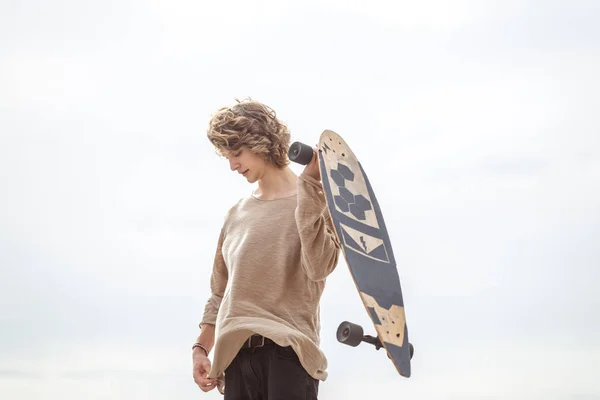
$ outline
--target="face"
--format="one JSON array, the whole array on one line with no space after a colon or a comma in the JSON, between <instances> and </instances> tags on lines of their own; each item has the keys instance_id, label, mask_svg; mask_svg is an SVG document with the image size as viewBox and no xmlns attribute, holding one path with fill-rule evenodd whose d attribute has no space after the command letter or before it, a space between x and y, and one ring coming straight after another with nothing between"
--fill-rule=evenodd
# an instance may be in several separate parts
<instances>
[{"instance_id":1,"label":"face","mask_svg":"<svg viewBox=\"0 0 600 400\"><path fill-rule=\"evenodd\" d=\"M228 159L231 170L238 173L246 178L248 182L253 183L260 179L264 174L267 168L266 162L259 156L253 153L249 149L243 148L236 151L225 152L225 157Z\"/></svg>"}]
</instances>

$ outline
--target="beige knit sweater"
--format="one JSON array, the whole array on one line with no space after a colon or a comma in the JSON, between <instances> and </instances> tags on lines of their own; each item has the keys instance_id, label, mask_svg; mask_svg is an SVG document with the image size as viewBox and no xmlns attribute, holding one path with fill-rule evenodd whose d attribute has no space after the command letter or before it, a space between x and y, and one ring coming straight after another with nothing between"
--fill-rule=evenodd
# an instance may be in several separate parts
<instances>
[{"instance_id":1,"label":"beige knit sweater","mask_svg":"<svg viewBox=\"0 0 600 400\"><path fill-rule=\"evenodd\" d=\"M270 338L281 346L292 346L307 372L316 379L323 380L327 378L327 359L319 348L320 318L319 304L326 278L337 265L340 247L328 214L321 182L303 174L298 177L297 195L275 200L262 200L252 197L242 199L228 211L219 238L210 283L211 295L207 301L201 323L215 324L215 340L212 367L209 377L223 379L223 373L247 338L255 332Z\"/></svg>"}]
</instances>

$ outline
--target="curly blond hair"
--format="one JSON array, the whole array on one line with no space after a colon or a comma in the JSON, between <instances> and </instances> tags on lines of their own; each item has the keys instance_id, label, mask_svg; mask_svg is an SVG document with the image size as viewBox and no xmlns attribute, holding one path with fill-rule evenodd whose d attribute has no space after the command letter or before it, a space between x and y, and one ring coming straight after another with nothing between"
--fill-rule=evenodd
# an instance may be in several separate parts
<instances>
[{"instance_id":1,"label":"curly blond hair","mask_svg":"<svg viewBox=\"0 0 600 400\"><path fill-rule=\"evenodd\" d=\"M274 110L263 103L249 99L241 101L236 99L236 104L218 109L211 117L207 133L208 140L213 144L220 156L229 151L235 151L243 147L248 149L276 167L282 168L289 164L287 153L289 147L290 135L288 127L278 119Z\"/></svg>"}]
</instances>

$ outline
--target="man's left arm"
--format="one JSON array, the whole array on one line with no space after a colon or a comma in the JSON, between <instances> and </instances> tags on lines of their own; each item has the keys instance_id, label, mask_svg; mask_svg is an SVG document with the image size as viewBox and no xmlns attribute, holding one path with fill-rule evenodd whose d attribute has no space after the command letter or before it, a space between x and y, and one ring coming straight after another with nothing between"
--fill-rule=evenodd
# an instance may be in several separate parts
<instances>
[{"instance_id":1,"label":"man's left arm","mask_svg":"<svg viewBox=\"0 0 600 400\"><path fill-rule=\"evenodd\" d=\"M318 158L315 151L313 159L298 178L298 202L295 214L296 221L302 246L301 258L303 267L309 278L315 281L324 280L335 268L338 262L340 246L335 230L328 211L324 193L320 178L318 166Z\"/></svg>"}]
</instances>

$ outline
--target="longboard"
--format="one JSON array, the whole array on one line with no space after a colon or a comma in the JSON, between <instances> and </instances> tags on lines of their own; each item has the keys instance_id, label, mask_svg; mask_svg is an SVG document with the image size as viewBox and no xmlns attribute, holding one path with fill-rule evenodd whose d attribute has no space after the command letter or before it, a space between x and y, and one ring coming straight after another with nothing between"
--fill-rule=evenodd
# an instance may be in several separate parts
<instances>
[{"instance_id":1,"label":"longboard","mask_svg":"<svg viewBox=\"0 0 600 400\"><path fill-rule=\"evenodd\" d=\"M328 210L334 225L337 237L342 247L342 251L361 299L377 333L376 337L365 335L361 326L345 321L340 324L337 331L337 339L342 343L355 347L364 342L374 345L377 350L383 347L394 364L400 375L408 378L411 374L411 359L415 350L409 340L401 285L391 244L379 204L366 174L360 162L346 142L336 133L330 130L324 130L320 137L318 147L319 167ZM291 161L306 165L313 157L313 148L299 142L294 142L287 153Z\"/></svg>"}]
</instances>

